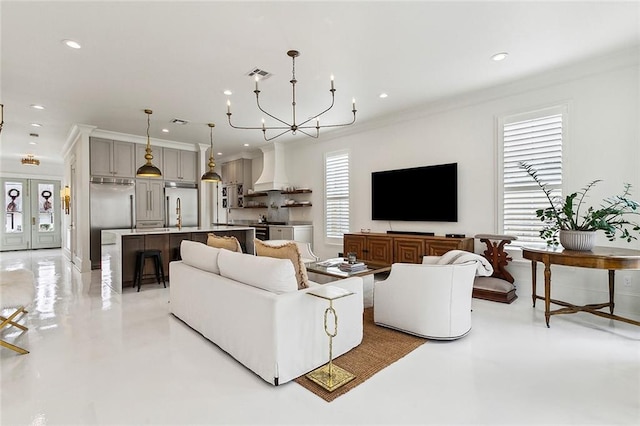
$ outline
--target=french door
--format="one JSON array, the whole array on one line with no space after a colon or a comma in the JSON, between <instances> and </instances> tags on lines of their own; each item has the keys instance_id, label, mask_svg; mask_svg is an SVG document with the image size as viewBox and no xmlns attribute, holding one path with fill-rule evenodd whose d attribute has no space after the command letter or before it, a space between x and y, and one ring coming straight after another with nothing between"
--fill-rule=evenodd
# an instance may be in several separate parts
<instances>
[{"instance_id":1,"label":"french door","mask_svg":"<svg viewBox=\"0 0 640 426\"><path fill-rule=\"evenodd\" d=\"M60 185L59 181L27 179L1 178L0 182L3 192L2 200L4 204L5 216L5 222L0 229L0 251L45 248L55 248L61 246L61 224Z\"/></svg>"}]
</instances>

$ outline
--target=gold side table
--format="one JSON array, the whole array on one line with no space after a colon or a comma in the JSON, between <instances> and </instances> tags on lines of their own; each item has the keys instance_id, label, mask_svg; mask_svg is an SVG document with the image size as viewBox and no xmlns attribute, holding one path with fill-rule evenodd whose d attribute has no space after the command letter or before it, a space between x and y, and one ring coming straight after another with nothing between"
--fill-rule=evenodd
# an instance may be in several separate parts
<instances>
[{"instance_id":1,"label":"gold side table","mask_svg":"<svg viewBox=\"0 0 640 426\"><path fill-rule=\"evenodd\" d=\"M330 392L344 385L355 378L355 375L333 364L332 341L338 332L338 319L337 314L333 306L333 301L337 299L355 294L345 289L338 287L325 285L306 293L308 294L329 301L329 306L324 313L324 329L329 338L329 362L306 375L306 377ZM329 315L333 315L333 331L329 331L328 320Z\"/></svg>"}]
</instances>

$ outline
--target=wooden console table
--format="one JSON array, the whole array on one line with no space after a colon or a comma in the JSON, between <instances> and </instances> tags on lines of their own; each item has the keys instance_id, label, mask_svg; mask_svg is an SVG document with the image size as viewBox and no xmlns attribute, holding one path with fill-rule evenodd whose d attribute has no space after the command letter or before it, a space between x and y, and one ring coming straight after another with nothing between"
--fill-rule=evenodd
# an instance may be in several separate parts
<instances>
[{"instance_id":1,"label":"wooden console table","mask_svg":"<svg viewBox=\"0 0 640 426\"><path fill-rule=\"evenodd\" d=\"M627 318L614 315L614 286L615 270L630 269L640 269L640 251L628 249L603 247L595 247L590 251L577 251L548 248L536 249L523 247L523 258L531 260L532 264L532 292L533 306L535 307L536 299L545 300L545 317L548 328L551 315L575 313L581 311L587 312L595 315L620 321L640 326L640 322ZM579 306L551 298L551 264L586 268L605 269L609 270L609 302ZM536 269L538 261L544 263L545 297L538 296L536 292ZM552 311L550 307L551 302L564 307ZM609 313L598 310L609 307Z\"/></svg>"}]
</instances>

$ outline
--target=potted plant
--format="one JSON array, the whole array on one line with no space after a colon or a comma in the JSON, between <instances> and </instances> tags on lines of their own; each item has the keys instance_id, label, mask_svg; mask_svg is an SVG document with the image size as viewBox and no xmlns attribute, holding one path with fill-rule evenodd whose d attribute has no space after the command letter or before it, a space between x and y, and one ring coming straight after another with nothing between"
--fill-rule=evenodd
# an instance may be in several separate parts
<instances>
[{"instance_id":1,"label":"potted plant","mask_svg":"<svg viewBox=\"0 0 640 426\"><path fill-rule=\"evenodd\" d=\"M603 230L608 240L613 241L618 237L628 242L637 238L632 232L640 232L640 225L636 222L629 220L630 215L640 215L639 203L629 198L631 187L628 183L624 185L622 194L603 199L600 208L586 207L585 200L588 193L600 180L594 180L579 191L566 196L564 200L559 197L552 196L551 190L547 188L547 184L541 181L535 168L529 164L520 162L520 164L544 192L551 206L536 211L536 216L545 224L540 234L547 244L557 246L559 242L567 249L578 250L591 250L595 242L596 231Z\"/></svg>"}]
</instances>

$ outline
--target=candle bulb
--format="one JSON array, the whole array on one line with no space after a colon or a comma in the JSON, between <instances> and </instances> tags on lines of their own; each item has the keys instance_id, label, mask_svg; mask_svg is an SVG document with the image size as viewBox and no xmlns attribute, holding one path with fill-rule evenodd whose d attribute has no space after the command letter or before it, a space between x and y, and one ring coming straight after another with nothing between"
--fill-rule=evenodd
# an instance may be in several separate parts
<instances>
[{"instance_id":1,"label":"candle bulb","mask_svg":"<svg viewBox=\"0 0 640 426\"><path fill-rule=\"evenodd\" d=\"M227 100L227 113L230 113L230 100Z\"/></svg>"},{"instance_id":2,"label":"candle bulb","mask_svg":"<svg viewBox=\"0 0 640 426\"><path fill-rule=\"evenodd\" d=\"M265 121L263 117L262 122L262 128L263 130L267 129L265 127Z\"/></svg>"},{"instance_id":3,"label":"candle bulb","mask_svg":"<svg viewBox=\"0 0 640 426\"><path fill-rule=\"evenodd\" d=\"M352 98L352 108L353 110L357 109L355 107L355 98Z\"/></svg>"},{"instance_id":4,"label":"candle bulb","mask_svg":"<svg viewBox=\"0 0 640 426\"><path fill-rule=\"evenodd\" d=\"M316 127L319 127L319 119L320 118L316 117Z\"/></svg>"},{"instance_id":5,"label":"candle bulb","mask_svg":"<svg viewBox=\"0 0 640 426\"><path fill-rule=\"evenodd\" d=\"M258 89L258 84L259 78L257 75L255 78L255 89L256 91L260 89Z\"/></svg>"},{"instance_id":6,"label":"candle bulb","mask_svg":"<svg viewBox=\"0 0 640 426\"><path fill-rule=\"evenodd\" d=\"M331 82L331 89L334 90L334 77L332 74L330 78Z\"/></svg>"}]
</instances>

